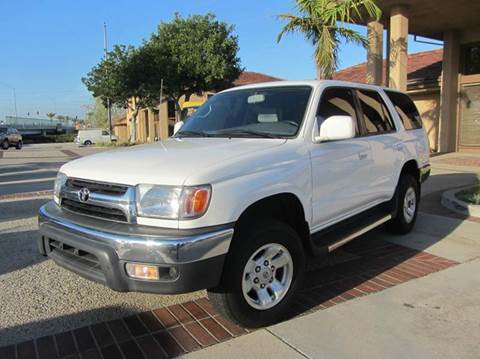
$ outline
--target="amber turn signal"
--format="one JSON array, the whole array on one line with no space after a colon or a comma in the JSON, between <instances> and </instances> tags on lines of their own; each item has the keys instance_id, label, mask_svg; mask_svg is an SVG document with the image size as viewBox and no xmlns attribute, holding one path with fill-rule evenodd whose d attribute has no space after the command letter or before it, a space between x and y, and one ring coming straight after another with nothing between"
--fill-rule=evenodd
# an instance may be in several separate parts
<instances>
[{"instance_id":1,"label":"amber turn signal","mask_svg":"<svg viewBox=\"0 0 480 359\"><path fill-rule=\"evenodd\" d=\"M133 278L139 279L150 280L159 280L159 274L158 267L154 266L141 264L131 263L126 263L126 271L128 275Z\"/></svg>"}]
</instances>

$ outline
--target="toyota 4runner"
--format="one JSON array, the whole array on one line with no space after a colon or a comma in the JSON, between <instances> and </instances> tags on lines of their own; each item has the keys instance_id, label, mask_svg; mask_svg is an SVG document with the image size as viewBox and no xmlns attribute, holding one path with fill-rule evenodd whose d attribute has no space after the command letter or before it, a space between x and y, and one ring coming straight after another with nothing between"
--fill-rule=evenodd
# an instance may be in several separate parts
<instances>
[{"instance_id":1,"label":"toyota 4runner","mask_svg":"<svg viewBox=\"0 0 480 359\"><path fill-rule=\"evenodd\" d=\"M414 226L419 204L421 183L429 176L429 147L419 114L412 100L403 93L379 87L335 81L283 81L235 88L218 93L201 106L174 136L162 142L102 153L78 159L61 166L55 183L54 200L40 208L39 215L40 236L38 243L40 252L50 257L59 265L84 277L104 284L116 291L134 291L158 293L179 293L207 289L209 298L219 311L231 320L248 327L266 326L283 318L301 284L307 260L311 257L325 255L371 229L383 225L392 232L406 234Z\"/></svg>"}]
</instances>

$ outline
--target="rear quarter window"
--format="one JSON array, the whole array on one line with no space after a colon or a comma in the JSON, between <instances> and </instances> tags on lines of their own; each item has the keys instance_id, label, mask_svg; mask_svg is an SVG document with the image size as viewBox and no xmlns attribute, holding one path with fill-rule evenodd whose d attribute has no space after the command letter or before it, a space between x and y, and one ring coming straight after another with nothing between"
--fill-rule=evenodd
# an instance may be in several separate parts
<instances>
[{"instance_id":1,"label":"rear quarter window","mask_svg":"<svg viewBox=\"0 0 480 359\"><path fill-rule=\"evenodd\" d=\"M422 122L421 117L414 103L409 96L402 93L391 91L385 91L387 95L392 102L402 122L405 129L408 130L412 130L422 128Z\"/></svg>"}]
</instances>

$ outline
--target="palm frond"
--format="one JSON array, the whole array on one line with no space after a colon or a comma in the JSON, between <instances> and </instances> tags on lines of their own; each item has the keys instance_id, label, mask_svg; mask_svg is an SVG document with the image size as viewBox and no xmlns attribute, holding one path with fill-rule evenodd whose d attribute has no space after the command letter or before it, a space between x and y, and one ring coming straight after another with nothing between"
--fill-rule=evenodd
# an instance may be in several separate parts
<instances>
[{"instance_id":1,"label":"palm frond","mask_svg":"<svg viewBox=\"0 0 480 359\"><path fill-rule=\"evenodd\" d=\"M359 45L365 48L368 46L368 39L354 30L344 27L336 27L335 29L336 33L346 40L347 43L353 43L357 45Z\"/></svg>"}]
</instances>

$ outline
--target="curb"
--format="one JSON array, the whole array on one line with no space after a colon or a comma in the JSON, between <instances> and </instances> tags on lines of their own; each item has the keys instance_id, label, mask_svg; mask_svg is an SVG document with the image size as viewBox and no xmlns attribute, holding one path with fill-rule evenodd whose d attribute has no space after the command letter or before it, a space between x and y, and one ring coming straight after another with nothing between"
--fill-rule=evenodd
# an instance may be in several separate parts
<instances>
[{"instance_id":1,"label":"curb","mask_svg":"<svg viewBox=\"0 0 480 359\"><path fill-rule=\"evenodd\" d=\"M464 215L475 217L480 217L480 205L476 205L470 204L459 199L454 195L463 190L471 188L473 186L466 186L446 191L442 193L441 202L443 206L451 210Z\"/></svg>"}]
</instances>

